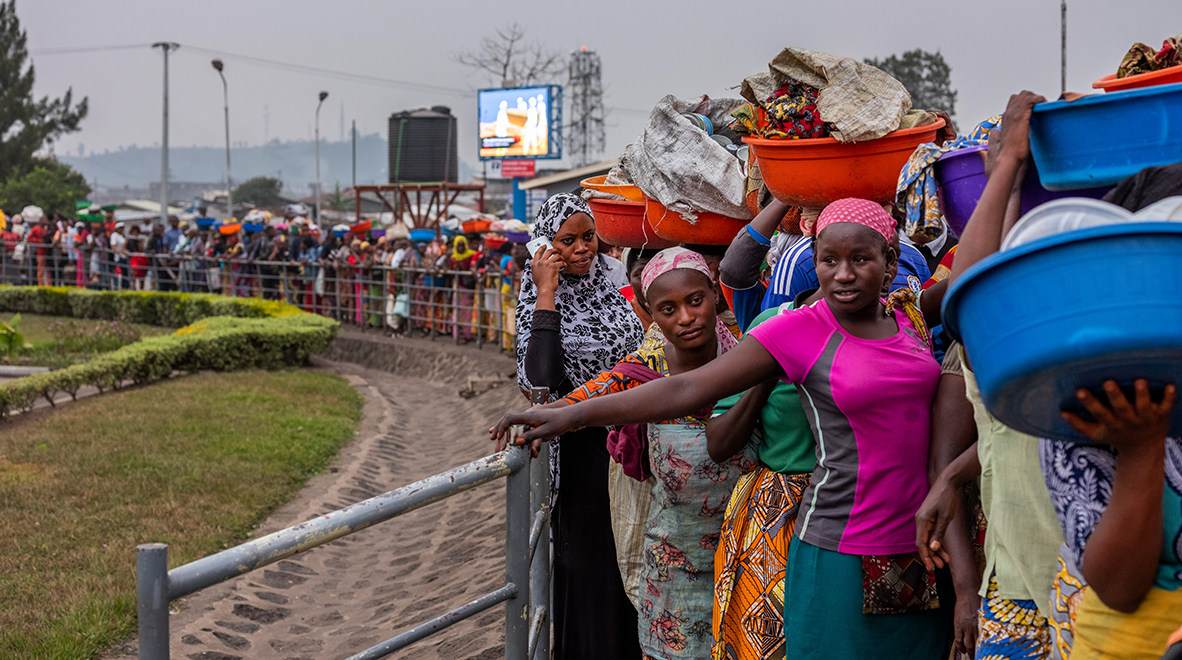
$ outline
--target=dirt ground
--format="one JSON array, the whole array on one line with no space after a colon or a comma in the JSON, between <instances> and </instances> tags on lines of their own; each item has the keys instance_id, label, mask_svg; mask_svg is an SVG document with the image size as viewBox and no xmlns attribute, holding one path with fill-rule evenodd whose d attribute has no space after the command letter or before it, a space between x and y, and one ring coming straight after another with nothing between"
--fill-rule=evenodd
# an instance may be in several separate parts
<instances>
[{"instance_id":1,"label":"dirt ground","mask_svg":"<svg viewBox=\"0 0 1182 660\"><path fill-rule=\"evenodd\" d=\"M206 590L182 601L171 619L171 657L193 660L302 660L344 658L499 587L504 581L504 480L499 480ZM346 331L316 367L342 374L366 399L361 430L326 473L311 479L294 500L276 511L257 531L261 536L492 453L486 429L505 412L527 406L511 378L514 360L493 348L458 347L444 341L392 339ZM504 605L500 605L390 656L394 658L494 658L503 656ZM472 376L498 385L470 399L458 394ZM134 640L112 651L111 658L132 658L136 648Z\"/></svg>"}]
</instances>

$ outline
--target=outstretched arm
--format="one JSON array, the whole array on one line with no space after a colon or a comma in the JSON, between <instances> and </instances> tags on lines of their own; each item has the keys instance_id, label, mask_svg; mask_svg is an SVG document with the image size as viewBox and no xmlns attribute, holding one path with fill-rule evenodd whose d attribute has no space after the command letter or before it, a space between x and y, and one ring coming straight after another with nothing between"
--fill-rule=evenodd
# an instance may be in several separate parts
<instances>
[{"instance_id":1,"label":"outstretched arm","mask_svg":"<svg viewBox=\"0 0 1182 660\"><path fill-rule=\"evenodd\" d=\"M749 442L770 395L778 383L778 379L770 379L764 383L745 392L737 403L729 410L711 419L706 428L707 448L711 459L718 463L724 462L740 451Z\"/></svg>"},{"instance_id":2,"label":"outstretched arm","mask_svg":"<svg viewBox=\"0 0 1182 660\"><path fill-rule=\"evenodd\" d=\"M769 352L757 341L744 341L724 355L697 369L680 375L655 380L625 392L596 398L568 407L556 409L534 409L506 415L489 433L494 440L502 437L513 424L532 427L519 438L524 442L540 439L547 440L583 427L646 423L688 415L707 405L712 405L719 399L742 391L771 378L782 375L781 367Z\"/></svg>"}]
</instances>

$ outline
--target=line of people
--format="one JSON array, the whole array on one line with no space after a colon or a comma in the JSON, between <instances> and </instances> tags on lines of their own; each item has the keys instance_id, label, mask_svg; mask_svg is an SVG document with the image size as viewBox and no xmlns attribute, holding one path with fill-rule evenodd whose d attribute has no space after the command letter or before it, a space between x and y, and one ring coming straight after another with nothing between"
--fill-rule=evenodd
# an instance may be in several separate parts
<instances>
[{"instance_id":1,"label":"line of people","mask_svg":"<svg viewBox=\"0 0 1182 660\"><path fill-rule=\"evenodd\" d=\"M628 252L622 263L600 253L592 211L578 195L552 196L539 211L533 233L550 241L525 266L517 315L518 386L550 388L552 402L506 416L489 431L499 450L511 441L529 445L535 458L548 441L552 478L554 657L683 659L864 658L941 660L945 658L1160 658L1182 630L1182 443L1167 436L1174 386L1155 402L1142 380L1132 401L1109 381L1105 402L1082 390L1079 399L1093 418L1065 415L1095 446L1024 437L991 417L984 407L966 353L939 330L943 292L971 266L996 251L1019 215L1021 182L1029 160L1029 117L1040 96L1025 91L1011 98L999 127L989 138L988 185L959 242L946 232L917 245L901 234L894 210L861 198L838 200L809 219L773 202L733 240L721 262L696 246ZM1131 210L1182 192L1182 163L1137 176L1112 190L1107 199ZM729 312L745 332L723 320Z\"/></svg>"}]
</instances>

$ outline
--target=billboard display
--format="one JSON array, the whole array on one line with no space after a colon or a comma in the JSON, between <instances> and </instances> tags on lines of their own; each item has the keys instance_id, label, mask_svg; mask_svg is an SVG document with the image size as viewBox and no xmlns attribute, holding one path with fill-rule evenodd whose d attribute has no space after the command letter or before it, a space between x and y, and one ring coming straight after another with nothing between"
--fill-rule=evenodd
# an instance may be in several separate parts
<instances>
[{"instance_id":1,"label":"billboard display","mask_svg":"<svg viewBox=\"0 0 1182 660\"><path fill-rule=\"evenodd\" d=\"M562 87L553 85L478 90L479 142L479 156L481 160L514 159L558 159L562 157L561 134Z\"/></svg>"}]
</instances>

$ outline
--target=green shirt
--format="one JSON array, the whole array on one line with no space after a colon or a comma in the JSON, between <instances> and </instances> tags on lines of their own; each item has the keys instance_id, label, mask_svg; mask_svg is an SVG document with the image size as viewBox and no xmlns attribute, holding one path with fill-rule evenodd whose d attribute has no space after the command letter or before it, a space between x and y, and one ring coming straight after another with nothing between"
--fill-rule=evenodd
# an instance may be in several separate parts
<instances>
[{"instance_id":1,"label":"green shirt","mask_svg":"<svg viewBox=\"0 0 1182 660\"><path fill-rule=\"evenodd\" d=\"M759 460L771 470L778 473L811 473L815 466L815 441L811 428L805 415L795 386L782 382L777 384L761 413L761 418L755 432L763 434L763 441L759 448ZM792 303L787 303L781 307L768 309L754 319L747 332L776 315L783 309L792 309ZM741 399L741 393L719 401L714 410L715 417L725 413Z\"/></svg>"}]
</instances>

